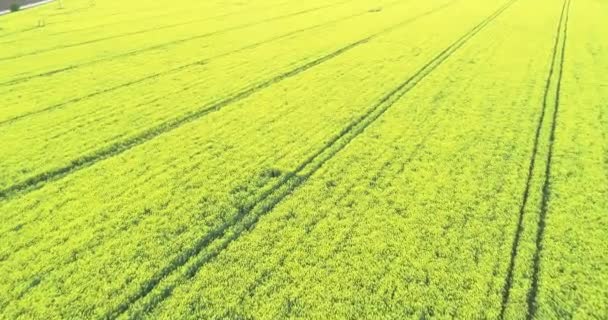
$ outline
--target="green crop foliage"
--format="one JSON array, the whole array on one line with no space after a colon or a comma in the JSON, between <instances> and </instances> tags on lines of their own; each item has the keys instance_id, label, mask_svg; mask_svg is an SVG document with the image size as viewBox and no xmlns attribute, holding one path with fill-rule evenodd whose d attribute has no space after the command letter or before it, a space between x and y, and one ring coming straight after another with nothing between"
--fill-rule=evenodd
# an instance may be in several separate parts
<instances>
[{"instance_id":1,"label":"green crop foliage","mask_svg":"<svg viewBox=\"0 0 608 320\"><path fill-rule=\"evenodd\" d=\"M438 0L186 1L177 5L141 0L127 2L67 0L0 17L0 265L0 318L46 319L183 318L202 319L341 319L412 318L509 319L602 318L608 317L608 219L608 46L603 36L608 27L608 6L598 0Z\"/></svg>"}]
</instances>

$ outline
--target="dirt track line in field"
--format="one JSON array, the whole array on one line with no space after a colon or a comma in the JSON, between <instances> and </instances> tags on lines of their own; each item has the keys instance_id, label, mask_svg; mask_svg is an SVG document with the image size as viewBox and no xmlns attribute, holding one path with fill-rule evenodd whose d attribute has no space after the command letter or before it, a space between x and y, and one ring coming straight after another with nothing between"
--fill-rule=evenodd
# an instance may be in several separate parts
<instances>
[{"instance_id":1,"label":"dirt track line in field","mask_svg":"<svg viewBox=\"0 0 608 320\"><path fill-rule=\"evenodd\" d=\"M163 48L172 45L182 43L236 30L287 18L321 10L334 6L337 6L354 0L344 0L339 2L327 5L320 6L283 15L243 24L227 28L201 34L167 42L131 51L114 56L99 59L71 66L71 69L85 65L93 64L98 62L145 52L151 50ZM18 55L0 58L0 62L5 61L19 59L25 57L62 49L65 49L112 39L145 33L157 30L164 29L165 27L161 27L141 31L133 32L121 35L107 37L86 41L79 43L55 47L51 48ZM33 75L1 83L0 85L10 84L16 82L21 82L29 78L37 77ZM166 27L167 28L173 27L189 23L181 23Z\"/></svg>"},{"instance_id":2,"label":"dirt track line in field","mask_svg":"<svg viewBox=\"0 0 608 320\"><path fill-rule=\"evenodd\" d=\"M563 59L563 52L559 64L558 63L559 51L565 49L565 30L567 22L567 7L569 7L569 0L564 0L557 28L549 72L546 80L542 106L538 123L536 129L527 178L518 215L518 222L512 245L510 259L504 284L502 291L502 301L499 319L504 319L507 306L509 302L510 292L512 286L514 269L523 230L523 222L530 192L532 181L534 175L536 160L538 153L541 132L544 125L545 116L548 108L550 95L555 94L559 95L559 86L561 82ZM551 89L556 69L558 69L558 91L552 94ZM553 132L555 126L555 118L557 114L557 101L556 101L551 127ZM552 139L551 137L549 154L551 154L552 144ZM546 168L550 167L549 161ZM563 31L564 37L561 36ZM543 187L543 194L545 192Z\"/></svg>"},{"instance_id":3,"label":"dirt track line in field","mask_svg":"<svg viewBox=\"0 0 608 320\"><path fill-rule=\"evenodd\" d=\"M571 1L567 0L567 5L561 47L561 55L559 61L559 67L556 86L554 94L554 109L549 140L549 149L546 162L545 175L542 192L542 202L538 225L536 238L535 242L536 248L533 260L533 270L531 287L527 297L528 309L527 320L534 319L538 308L536 299L539 290L538 286L540 266L540 257L543 247L543 239L549 200L551 195L551 165L553 157L553 150L560 102L561 86L567 40L567 32L569 16L569 10Z\"/></svg>"},{"instance_id":4,"label":"dirt track line in field","mask_svg":"<svg viewBox=\"0 0 608 320\"><path fill-rule=\"evenodd\" d=\"M271 211L278 204L286 198L302 185L328 161L344 148L408 92L440 65L450 56L503 12L517 0L511 0L441 52L409 78L387 94L375 104L363 115L348 125L322 148L303 162L293 171L283 176L275 186L264 193L248 207L241 210L231 219L200 239L191 247L174 259L143 285L141 290L121 304L117 308L105 316L109 318L114 318L127 312L130 306L141 299L146 298L166 278L182 267L186 268L185 276L192 279L200 268L222 252L233 241L239 238L242 233L253 229L260 218ZM149 311L168 297L177 285L170 284L159 290L159 294L150 298L150 302L143 307L143 312ZM216 242L220 242L214 250L193 261L191 266L186 266L190 261Z\"/></svg>"},{"instance_id":5,"label":"dirt track line in field","mask_svg":"<svg viewBox=\"0 0 608 320\"><path fill-rule=\"evenodd\" d=\"M458 0L454 0L417 16L403 21L343 47L333 52L279 75L257 83L219 101L203 107L197 110L159 124L125 140L119 141L106 147L72 160L70 164L35 175L0 191L0 201L8 199L14 195L26 191L31 191L37 189L49 181L54 181L81 169L88 167L102 160L112 157L155 138L160 135L173 130L185 124L196 120L208 114L219 110L226 106L248 97L257 92L283 80L297 75L307 70L323 63L382 34L389 32L445 8Z\"/></svg>"},{"instance_id":6,"label":"dirt track line in field","mask_svg":"<svg viewBox=\"0 0 608 320\"><path fill-rule=\"evenodd\" d=\"M261 46L262 45L287 38L297 34L351 19L368 14L373 14L366 10L365 11L354 14L293 31L279 36L264 40L227 52L185 64L179 66L171 69L156 73L137 79L101 90L96 91L82 96L73 98L50 106L42 109L30 112L4 120L0 121L0 127L31 116L42 113L60 109L72 103L78 102L104 94L112 92L116 90L134 85L184 70L194 66L198 66L209 63L214 59L220 58ZM198 84L194 84L184 87L180 92L195 86ZM401 1L401 0L388 4L391 5Z\"/></svg>"}]
</instances>

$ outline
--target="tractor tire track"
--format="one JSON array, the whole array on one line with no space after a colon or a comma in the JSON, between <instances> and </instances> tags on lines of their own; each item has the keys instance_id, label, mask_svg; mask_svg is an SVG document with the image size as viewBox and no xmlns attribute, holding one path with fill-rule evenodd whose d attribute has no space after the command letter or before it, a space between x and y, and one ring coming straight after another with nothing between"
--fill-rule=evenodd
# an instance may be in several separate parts
<instances>
[{"instance_id":1,"label":"tractor tire track","mask_svg":"<svg viewBox=\"0 0 608 320\"><path fill-rule=\"evenodd\" d=\"M0 191L0 201L9 199L14 195L37 189L49 182L57 180L72 173L92 165L102 160L115 156L155 138L160 135L173 130L185 124L201 118L226 106L246 98L261 90L281 81L294 76L332 59L381 35L408 24L452 5L457 0L453 0L443 5L384 29L374 34L349 44L333 52L279 75L245 88L241 91L212 104L206 105L195 111L159 124L131 137L94 151L72 160L67 165L38 174L6 188Z\"/></svg>"},{"instance_id":2,"label":"tractor tire track","mask_svg":"<svg viewBox=\"0 0 608 320\"><path fill-rule=\"evenodd\" d=\"M561 47L561 53L559 61L557 80L554 95L554 109L549 140L549 150L547 156L545 172L545 178L542 190L542 201L538 224L537 232L535 242L536 248L533 259L533 270L531 287L527 297L528 310L527 315L528 320L534 319L538 308L537 301L540 266L540 257L543 247L543 240L549 201L551 196L551 173L555 135L557 124L557 119L559 111L561 90L561 85L563 74L567 37L567 32L569 16L569 10L571 1L567 0L566 12Z\"/></svg>"},{"instance_id":3,"label":"tractor tire track","mask_svg":"<svg viewBox=\"0 0 608 320\"><path fill-rule=\"evenodd\" d=\"M288 38L297 34L305 32L362 16L370 13L368 9L365 11L311 26L303 28L275 37L261 41L227 52L178 66L174 68L153 74L118 85L94 92L58 103L42 109L30 112L1 121L0 122L0 127L31 116L42 113L60 109L70 104L78 102L104 94L110 93L114 91L171 74L185 70L191 67L207 64L215 59L221 58L247 50L255 48L276 41ZM390 5L401 1L392 2ZM188 89L190 86L186 86Z\"/></svg>"},{"instance_id":4,"label":"tractor tire track","mask_svg":"<svg viewBox=\"0 0 608 320\"><path fill-rule=\"evenodd\" d=\"M344 148L354 139L373 123L401 98L468 41L509 7L518 0L510 0L504 5L437 55L409 78L385 95L364 114L344 128L319 150L304 161L293 171L283 176L275 186L263 193L246 208L242 208L236 215L200 239L189 248L173 259L170 263L142 285L140 290L107 314L105 318L115 318L127 312L132 304L146 297L161 284L162 280L173 274L182 267L186 267L185 278L191 278L196 275L199 269L218 255L243 233L254 229L259 219L265 215L302 185L328 161ZM162 288L159 296L152 298L151 304L143 308L148 311L169 297L176 284L172 284ZM214 250L193 261L192 260L217 241L220 242ZM186 266L191 261L192 265Z\"/></svg>"},{"instance_id":5,"label":"tractor tire track","mask_svg":"<svg viewBox=\"0 0 608 320\"><path fill-rule=\"evenodd\" d=\"M119 58L136 55L145 52L164 48L170 46L204 38L223 33L246 28L274 21L289 18L324 9L332 6L336 6L353 0L340 1L342 2L317 7L279 16L240 25L180 39L162 43L126 52L116 55L102 58L60 68L37 74L26 76L0 83L0 86L5 86L23 82L35 78L47 76L86 66L93 65L105 61L110 61ZM56 49L9 57L0 59L0 62L4 61L17 59L23 57L65 48L75 47L77 45L70 45L66 46L58 47ZM81 44L88 44L98 42L92 40Z\"/></svg>"},{"instance_id":6,"label":"tractor tire track","mask_svg":"<svg viewBox=\"0 0 608 320\"><path fill-rule=\"evenodd\" d=\"M264 284L277 271L284 265L284 262L288 256L288 253L285 253L276 265L264 271L261 276L256 279L239 297L239 300L242 305L248 296L253 297L257 288ZM401 161L401 167L399 173L403 172L404 168L414 160L420 153L428 141L435 133L438 128L437 122L431 128L414 147L405 160ZM345 234L337 243L328 256L335 256L340 250L343 243L351 240L354 232L360 224L360 220L356 220L354 224L349 225L348 229ZM307 233L308 234L317 228L320 222L324 220L329 216L325 211L319 218L306 225ZM386 164L379 169L371 179L372 180L377 180L388 170L389 164ZM346 197L342 195L334 201L338 203ZM305 235L302 235L295 240L295 243L299 243ZM151 311L154 307L146 307L146 311ZM354 187L352 184L350 187Z\"/></svg>"},{"instance_id":7,"label":"tractor tire track","mask_svg":"<svg viewBox=\"0 0 608 320\"><path fill-rule=\"evenodd\" d=\"M550 95L555 94L551 92L552 83L555 81L554 76L557 70L559 74L558 85L561 80L561 65L558 65L560 47L561 45L563 50L563 44L561 35L564 30L564 20L567 24L567 6L569 6L569 0L564 0L556 32L549 72L545 84L543 99L540 115L536 128L531 156L529 165L527 178L522 197L522 202L519 208L517 226L511 248L509 264L502 291L502 301L499 319L505 319L505 314L510 298L510 293L513 283L515 263L520 245L523 228L525 212L527 206L535 170L539 147L542 128L544 127L545 117L548 108L552 108L549 104ZM555 126L555 122L552 122L551 126Z\"/></svg>"},{"instance_id":8,"label":"tractor tire track","mask_svg":"<svg viewBox=\"0 0 608 320\"><path fill-rule=\"evenodd\" d=\"M276 273L283 265L289 253L284 253L277 264L270 268L263 271L261 275L256 278L239 296L239 300L242 305L248 296L253 297L257 289L268 281L274 273ZM399 172L403 172L404 167L416 158L425 145L428 140L435 132L438 128L436 122L429 132L425 134L419 142L418 142L405 160L401 162L401 168ZM339 252L341 248L340 244L350 240L355 229L360 225L360 221L356 220L354 224L350 225L344 236L337 242L338 244L333 247L332 252L327 256L333 256ZM323 212L319 217L313 220L305 226L307 235L316 229L321 221L325 220L328 216L327 212ZM385 164L375 173L371 180L377 180L386 172L391 165ZM162 301L154 300L154 304L147 304L143 311L144 313L153 310L156 305ZM347 195L343 194L334 200L336 204L343 200ZM135 314L134 319L143 316L142 311ZM302 235L295 240L295 243L299 243L305 235ZM172 292L170 291L163 291L166 293ZM434 109L433 114L438 110ZM354 187L351 183L350 188Z\"/></svg>"}]
</instances>

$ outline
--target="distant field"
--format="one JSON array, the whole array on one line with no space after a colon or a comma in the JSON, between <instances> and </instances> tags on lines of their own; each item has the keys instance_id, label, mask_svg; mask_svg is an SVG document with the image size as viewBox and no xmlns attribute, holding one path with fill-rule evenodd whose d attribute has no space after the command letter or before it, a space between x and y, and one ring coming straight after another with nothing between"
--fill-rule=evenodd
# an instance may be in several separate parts
<instances>
[{"instance_id":1,"label":"distant field","mask_svg":"<svg viewBox=\"0 0 608 320\"><path fill-rule=\"evenodd\" d=\"M34 4L44 1L45 0L0 0L0 12L7 10L9 10L11 5L15 3L19 5L19 6L23 6L27 5Z\"/></svg>"},{"instance_id":2,"label":"distant field","mask_svg":"<svg viewBox=\"0 0 608 320\"><path fill-rule=\"evenodd\" d=\"M64 0L62 9L57 2L0 17L0 276L0 319L188 318L205 319L430 319L608 319L608 2L600 0L356 0L166 1Z\"/></svg>"}]
</instances>

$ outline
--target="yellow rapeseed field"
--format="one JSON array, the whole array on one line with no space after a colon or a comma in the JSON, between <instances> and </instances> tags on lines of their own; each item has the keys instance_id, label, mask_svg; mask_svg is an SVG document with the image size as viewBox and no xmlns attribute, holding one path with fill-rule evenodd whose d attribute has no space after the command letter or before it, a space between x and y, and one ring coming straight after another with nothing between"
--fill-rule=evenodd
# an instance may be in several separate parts
<instances>
[{"instance_id":1,"label":"yellow rapeseed field","mask_svg":"<svg viewBox=\"0 0 608 320\"><path fill-rule=\"evenodd\" d=\"M204 0L165 1L59 0L0 16L0 319L436 319L608 319L608 2L601 0Z\"/></svg>"}]
</instances>

